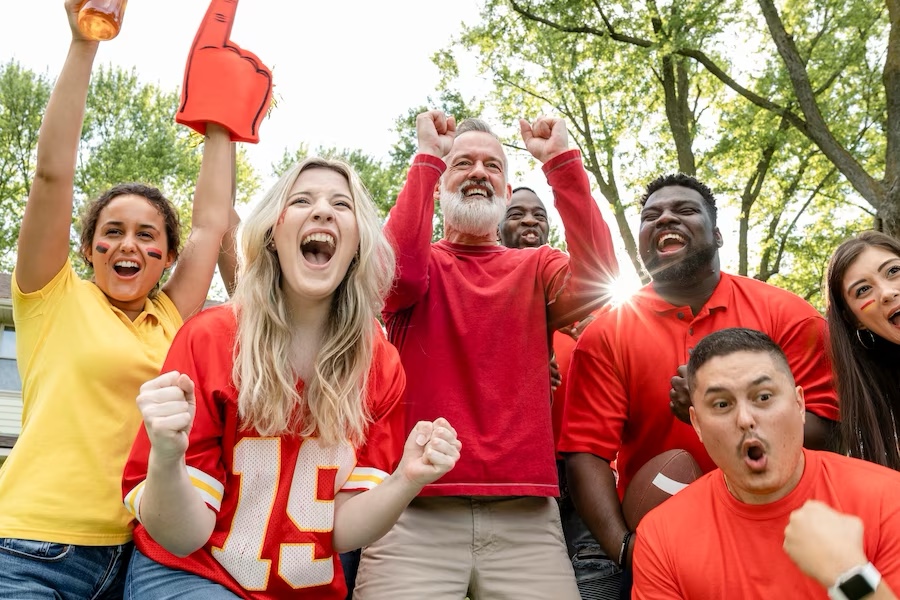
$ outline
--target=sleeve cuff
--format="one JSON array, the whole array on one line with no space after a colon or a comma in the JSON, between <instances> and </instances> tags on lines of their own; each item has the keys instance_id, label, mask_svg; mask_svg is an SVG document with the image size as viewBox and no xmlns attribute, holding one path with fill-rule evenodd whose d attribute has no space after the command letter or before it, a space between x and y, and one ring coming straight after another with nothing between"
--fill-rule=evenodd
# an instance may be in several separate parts
<instances>
[{"instance_id":1,"label":"sleeve cuff","mask_svg":"<svg viewBox=\"0 0 900 600\"><path fill-rule=\"evenodd\" d=\"M341 492L352 491L362 491L372 489L381 483L389 474L376 468L356 467L351 473L348 479L340 489Z\"/></svg>"}]
</instances>

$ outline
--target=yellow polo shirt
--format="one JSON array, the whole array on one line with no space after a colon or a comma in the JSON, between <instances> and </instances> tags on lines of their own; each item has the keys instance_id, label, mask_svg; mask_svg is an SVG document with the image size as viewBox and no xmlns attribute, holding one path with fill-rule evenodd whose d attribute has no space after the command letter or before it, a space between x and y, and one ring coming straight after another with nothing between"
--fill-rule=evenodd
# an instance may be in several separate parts
<instances>
[{"instance_id":1,"label":"yellow polo shirt","mask_svg":"<svg viewBox=\"0 0 900 600\"><path fill-rule=\"evenodd\" d=\"M121 480L124 466L141 420L135 401L141 384L157 376L170 345L183 319L164 292L146 303L143 312L132 322L122 311L112 306L101 290L91 282L79 279L68 261L63 268L41 291L25 294L18 288L14 272L12 283L18 366L23 388L23 422L20 437L0 472L0 536L91 546L121 544L131 539L132 521L122 502Z\"/></svg>"}]
</instances>

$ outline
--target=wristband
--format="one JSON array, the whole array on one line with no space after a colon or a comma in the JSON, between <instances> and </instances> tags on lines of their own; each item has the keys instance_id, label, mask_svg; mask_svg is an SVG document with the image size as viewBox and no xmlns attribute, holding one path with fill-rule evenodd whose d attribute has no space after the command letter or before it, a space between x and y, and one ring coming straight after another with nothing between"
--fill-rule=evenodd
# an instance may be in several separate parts
<instances>
[{"instance_id":1,"label":"wristband","mask_svg":"<svg viewBox=\"0 0 900 600\"><path fill-rule=\"evenodd\" d=\"M624 569L625 567L625 560L627 556L627 550L629 542L634 533L629 530L624 534L618 560L619 566Z\"/></svg>"}]
</instances>

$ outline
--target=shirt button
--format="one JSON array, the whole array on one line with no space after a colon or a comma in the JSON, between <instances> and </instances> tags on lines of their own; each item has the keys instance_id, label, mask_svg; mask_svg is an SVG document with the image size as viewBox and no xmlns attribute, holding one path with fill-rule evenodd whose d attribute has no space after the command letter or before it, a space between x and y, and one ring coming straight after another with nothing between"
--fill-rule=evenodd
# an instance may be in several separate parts
<instances>
[{"instance_id":1,"label":"shirt button","mask_svg":"<svg viewBox=\"0 0 900 600\"><path fill-rule=\"evenodd\" d=\"M678 311L677 316L679 319L683 319L684 318L684 314L683 312L679 312Z\"/></svg>"},{"instance_id":2,"label":"shirt button","mask_svg":"<svg viewBox=\"0 0 900 600\"><path fill-rule=\"evenodd\" d=\"M689 335L693 335L693 328L691 328L693 327L689 328Z\"/></svg>"}]
</instances>

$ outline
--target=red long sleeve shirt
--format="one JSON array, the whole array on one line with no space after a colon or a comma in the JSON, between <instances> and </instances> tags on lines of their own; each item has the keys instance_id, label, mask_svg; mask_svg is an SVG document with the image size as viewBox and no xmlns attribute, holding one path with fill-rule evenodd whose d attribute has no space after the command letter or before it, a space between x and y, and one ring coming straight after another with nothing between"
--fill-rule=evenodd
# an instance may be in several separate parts
<instances>
[{"instance_id":1,"label":"red long sleeve shirt","mask_svg":"<svg viewBox=\"0 0 900 600\"><path fill-rule=\"evenodd\" d=\"M443 240L432 244L433 192L446 164L431 155L416 155L409 176L385 227L397 253L398 275L383 312L390 339L398 349L408 378L404 402L409 429L416 421L447 417L463 443L461 458L453 470L423 491L421 495L517 495L556 496L558 489L550 411L549 354L549 324L575 320L600 303L604 281L618 273L610 233L595 202L577 149L548 160L543 168L554 193L555 204L565 226L569 256L546 245L535 249L509 249L499 245L460 245Z\"/></svg>"}]
</instances>

